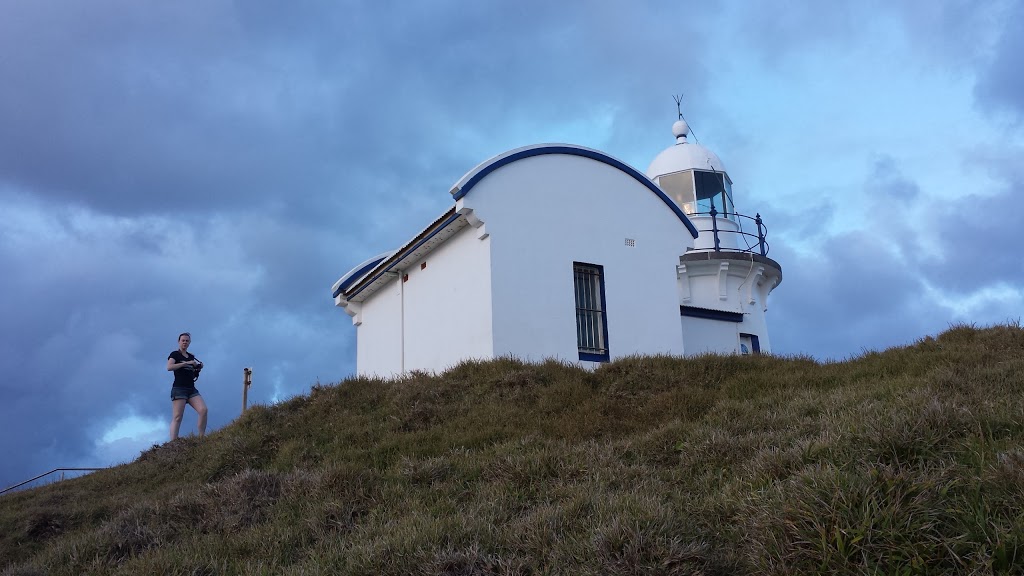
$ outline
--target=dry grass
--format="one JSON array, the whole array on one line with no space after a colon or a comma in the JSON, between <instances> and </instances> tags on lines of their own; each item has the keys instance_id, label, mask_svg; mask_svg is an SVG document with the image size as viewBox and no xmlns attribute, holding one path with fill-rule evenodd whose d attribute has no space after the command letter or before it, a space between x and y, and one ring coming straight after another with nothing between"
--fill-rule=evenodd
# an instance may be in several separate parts
<instances>
[{"instance_id":1,"label":"dry grass","mask_svg":"<svg viewBox=\"0 0 1024 576\"><path fill-rule=\"evenodd\" d=\"M439 376L417 373L392 381L353 378L272 407L256 407L232 425L202 440L188 438L153 448L131 464L0 498L0 567L4 574L523 574L1024 574L1024 329L1010 324L982 329L962 325L909 346L824 365L807 358L750 357L629 358L589 372L554 361L534 366L510 359L464 363Z\"/></svg>"}]
</instances>

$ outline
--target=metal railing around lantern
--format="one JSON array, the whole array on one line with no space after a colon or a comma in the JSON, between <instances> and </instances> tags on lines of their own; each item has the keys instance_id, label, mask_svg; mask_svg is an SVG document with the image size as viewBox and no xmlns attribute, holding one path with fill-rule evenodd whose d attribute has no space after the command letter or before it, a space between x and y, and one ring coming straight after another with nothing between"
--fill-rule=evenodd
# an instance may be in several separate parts
<instances>
[{"instance_id":1,"label":"metal railing around lantern","mask_svg":"<svg viewBox=\"0 0 1024 576\"><path fill-rule=\"evenodd\" d=\"M719 213L712 202L710 212L695 212L688 215L693 216L710 216L712 225L711 229L698 229L698 233L712 232L714 240L714 252L724 251L746 253L758 253L766 258L769 251L769 245L766 240L767 229L763 222L759 213L754 217L734 212ZM740 236L747 248L721 248L720 237L723 233ZM720 214L723 218L731 218L735 217L740 229L735 231L729 230L723 230L719 228L717 218ZM743 219L751 221L756 225L757 234L743 231L742 220L738 219ZM752 247L747 238L757 241Z\"/></svg>"}]
</instances>

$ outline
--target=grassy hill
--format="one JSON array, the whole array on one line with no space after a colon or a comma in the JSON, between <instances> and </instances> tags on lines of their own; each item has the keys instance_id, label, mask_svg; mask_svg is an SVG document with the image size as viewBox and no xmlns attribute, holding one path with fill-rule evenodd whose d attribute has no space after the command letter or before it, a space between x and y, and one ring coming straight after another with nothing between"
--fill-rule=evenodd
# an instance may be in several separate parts
<instances>
[{"instance_id":1,"label":"grassy hill","mask_svg":"<svg viewBox=\"0 0 1024 576\"><path fill-rule=\"evenodd\" d=\"M821 363L805 358L707 356L694 359L646 357L617 361L592 372L555 362L533 365L510 360L464 363L441 375L414 374L397 381L352 378L275 406L254 408L234 423L202 440L189 438L152 448L136 461L77 479L0 497L0 567L5 575L54 574L938 574L1024 574L1024 332L1019 323L982 329L961 325L907 347L867 353L845 362Z\"/></svg>"}]
</instances>

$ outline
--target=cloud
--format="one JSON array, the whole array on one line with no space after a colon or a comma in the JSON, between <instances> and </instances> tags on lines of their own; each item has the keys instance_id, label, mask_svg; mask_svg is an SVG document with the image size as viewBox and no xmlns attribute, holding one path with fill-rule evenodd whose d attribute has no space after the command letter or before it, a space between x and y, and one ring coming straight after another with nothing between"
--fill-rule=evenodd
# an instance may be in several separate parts
<instances>
[{"instance_id":1,"label":"cloud","mask_svg":"<svg viewBox=\"0 0 1024 576\"><path fill-rule=\"evenodd\" d=\"M908 343L924 335L938 332L957 322L992 324L1018 319L1024 298L1024 260L1014 248L1017 232L1024 223L1024 196L1016 164L990 163L990 170L1012 179L992 195L967 194L951 200L935 196L945 191L926 192L889 157L882 157L874 163L860 196L868 201L867 216L850 232L831 234L822 229L808 242L793 242L810 223L821 221L818 208L771 214L789 242L774 243L771 256L783 264L784 282L771 297L769 318L775 353L811 353L822 358L843 359L866 349L879 349Z\"/></svg>"},{"instance_id":2,"label":"cloud","mask_svg":"<svg viewBox=\"0 0 1024 576\"><path fill-rule=\"evenodd\" d=\"M929 278L939 289L961 296L998 284L1018 287L1024 285L1024 260L1016 247L1019 243L1019 232L1024 226L1024 183L1017 160L1008 160L1002 166L998 163L990 165L998 176L1006 178L1002 187L993 192L965 190L959 201L938 204L930 211L928 219L938 233L935 240L940 246L938 258L921 258L920 265L930 271ZM1023 150L1018 150L1014 156L1018 157Z\"/></svg>"},{"instance_id":3,"label":"cloud","mask_svg":"<svg viewBox=\"0 0 1024 576\"><path fill-rule=\"evenodd\" d=\"M1008 2L997 4L1003 9L999 11L1000 26L990 29L995 38L992 60L980 72L975 95L982 104L994 106L1015 118L1017 127L1024 116L1024 79L1019 72L1024 66L1024 5L1018 2Z\"/></svg>"},{"instance_id":4,"label":"cloud","mask_svg":"<svg viewBox=\"0 0 1024 576\"><path fill-rule=\"evenodd\" d=\"M190 223L159 217L129 218L103 215L83 207L56 208L48 202L11 194L2 196L11 225L0 232L0 266L11 274L0 303L0 314L19 329L0 332L0 350L9 356L14 377L0 383L6 400L5 421L12 430L27 430L28 434L6 435L0 442L12 471L43 469L87 461L97 448L94 438L129 413L151 419L166 418L170 377L164 366L179 332L189 330L194 334L193 350L208 363L199 385L212 408L211 425L216 428L236 417L242 366L254 366L262 375L275 375L276 382L258 380L251 399L258 403L305 391L314 381L333 382L353 370L339 326L348 319L329 306L330 262L304 260L296 246L287 247L294 261L314 264L304 280L323 278L314 288L290 285L293 268L281 264L286 255L253 254L230 220L214 218ZM101 446L96 458L112 457L110 448Z\"/></svg>"},{"instance_id":5,"label":"cloud","mask_svg":"<svg viewBox=\"0 0 1024 576\"><path fill-rule=\"evenodd\" d=\"M811 354L819 358L841 360L858 354L867 349L880 349L907 343L920 336L943 329L946 325L936 322L938 306L920 297L923 289L920 278L875 236L866 231L835 236L821 245L820 252L808 255L782 249L773 254L783 266L784 281L770 297L768 317L774 354Z\"/></svg>"}]
</instances>

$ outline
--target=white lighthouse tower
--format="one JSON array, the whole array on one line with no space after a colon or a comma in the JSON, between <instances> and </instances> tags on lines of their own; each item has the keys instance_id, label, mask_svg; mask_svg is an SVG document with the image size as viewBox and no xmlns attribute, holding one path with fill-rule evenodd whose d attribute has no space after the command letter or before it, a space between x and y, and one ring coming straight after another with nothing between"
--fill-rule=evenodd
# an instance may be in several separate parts
<instances>
[{"instance_id":1,"label":"white lighthouse tower","mask_svg":"<svg viewBox=\"0 0 1024 576\"><path fill-rule=\"evenodd\" d=\"M708 352L748 354L771 351L765 315L768 295L782 280L781 266L769 257L764 225L759 214L753 217L738 213L734 204L731 180L722 162L714 153L697 143L687 142L688 126L681 114L672 127L676 142L657 156L645 172L688 216L699 232L693 247L680 257L677 272L684 352L687 356Z\"/></svg>"}]
</instances>

